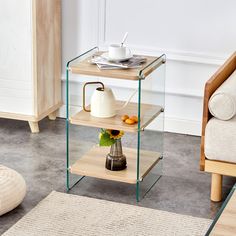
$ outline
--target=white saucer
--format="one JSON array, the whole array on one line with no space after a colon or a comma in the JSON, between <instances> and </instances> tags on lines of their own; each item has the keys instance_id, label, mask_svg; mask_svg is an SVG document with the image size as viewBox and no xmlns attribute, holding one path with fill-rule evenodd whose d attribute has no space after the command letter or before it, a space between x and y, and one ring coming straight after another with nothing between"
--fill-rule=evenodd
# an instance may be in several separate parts
<instances>
[{"instance_id":1,"label":"white saucer","mask_svg":"<svg viewBox=\"0 0 236 236\"><path fill-rule=\"evenodd\" d=\"M121 62L126 61L132 58L134 56L131 54L127 54L126 57L122 58L110 58L108 52L106 52L102 54L101 57L109 61Z\"/></svg>"}]
</instances>

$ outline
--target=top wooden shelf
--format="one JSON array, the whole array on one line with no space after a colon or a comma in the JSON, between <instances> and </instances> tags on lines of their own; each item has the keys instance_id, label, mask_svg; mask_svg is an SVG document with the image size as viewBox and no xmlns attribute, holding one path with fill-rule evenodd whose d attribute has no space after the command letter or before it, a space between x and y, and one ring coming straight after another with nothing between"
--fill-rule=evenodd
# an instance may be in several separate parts
<instances>
[{"instance_id":1,"label":"top wooden shelf","mask_svg":"<svg viewBox=\"0 0 236 236\"><path fill-rule=\"evenodd\" d=\"M142 76L142 80L146 77L158 67L162 62L161 58L159 63L155 63L158 61L158 57L147 56L143 56L147 58L147 61L143 64L141 68L129 69L118 69L104 70L100 70L97 66L97 65L90 64L89 60L90 61L91 57L89 57L77 63L75 61L70 67L71 72L77 74L93 76L104 77L114 78L118 79L135 80L139 80L140 78L139 74L143 69ZM99 54L100 54L104 52L99 52Z\"/></svg>"}]
</instances>

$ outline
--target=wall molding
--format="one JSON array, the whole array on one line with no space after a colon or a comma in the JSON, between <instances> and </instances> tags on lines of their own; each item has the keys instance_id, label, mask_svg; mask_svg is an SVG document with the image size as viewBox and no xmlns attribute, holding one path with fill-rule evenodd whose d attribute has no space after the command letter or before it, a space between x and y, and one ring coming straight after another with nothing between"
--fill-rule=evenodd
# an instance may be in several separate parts
<instances>
[{"instance_id":1,"label":"wall molding","mask_svg":"<svg viewBox=\"0 0 236 236\"><path fill-rule=\"evenodd\" d=\"M197 63L209 65L222 65L225 61L227 57L226 55L224 56L218 56L201 53L197 52L181 51L176 51L168 49L153 47L149 47L131 44L130 46L129 44L129 48L136 53L153 56L165 54L167 59L168 60L180 62L195 63ZM108 42L99 42L99 47L101 50L105 50L108 48L109 44Z\"/></svg>"},{"instance_id":2,"label":"wall molding","mask_svg":"<svg viewBox=\"0 0 236 236\"><path fill-rule=\"evenodd\" d=\"M181 89L171 88L167 88L165 92L166 95L178 96L195 98L200 99L204 98L203 97L203 91L194 90L190 90L186 91L186 89ZM119 83L119 85L115 84L109 83L109 80L107 80L106 85L113 88L128 89L134 89L133 87L129 86L126 84ZM78 79L82 76L71 75L70 79L70 83L73 83L83 85L81 84L85 83L80 81L82 80ZM62 75L61 81L64 83L66 83L66 76L64 75ZM157 92L158 93L160 91L146 90L145 91L153 93L153 92Z\"/></svg>"},{"instance_id":3,"label":"wall molding","mask_svg":"<svg viewBox=\"0 0 236 236\"><path fill-rule=\"evenodd\" d=\"M167 48L149 47L145 45L141 45L129 44L129 48L136 53L151 55L159 55L166 54L167 60L183 62L192 63L197 63L211 65L222 65L225 61L228 55L216 55L206 54L202 52L187 51L179 50L175 50ZM99 46L101 50L107 50L109 43L106 39L106 12L107 2L106 0L102 0L99 2L98 17L98 21L97 19L98 25L98 46Z\"/></svg>"}]
</instances>

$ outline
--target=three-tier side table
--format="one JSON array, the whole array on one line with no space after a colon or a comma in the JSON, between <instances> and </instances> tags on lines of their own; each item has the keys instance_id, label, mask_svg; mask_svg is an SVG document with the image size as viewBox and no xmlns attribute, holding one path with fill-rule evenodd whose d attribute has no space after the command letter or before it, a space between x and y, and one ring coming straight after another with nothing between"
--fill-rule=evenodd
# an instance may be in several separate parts
<instances>
[{"instance_id":1,"label":"three-tier side table","mask_svg":"<svg viewBox=\"0 0 236 236\"><path fill-rule=\"evenodd\" d=\"M151 56L145 56L147 59L140 68L126 69L118 69L100 70L97 66L90 63L93 56L101 53L97 46L90 50L67 62L66 91L66 132L67 136L66 141L66 153L67 167L66 186L68 191L85 177L98 178L107 181L114 181L114 184L124 184L133 185L134 192L137 202L150 190L161 176L163 153L164 108L165 88L165 65L166 63L165 54L157 57ZM82 89L83 83L88 81L102 81L104 85L110 87L115 95L117 106L120 107L126 101L130 94L137 90L136 94L124 109L118 111L117 115L111 118L100 118L94 117L82 109L78 109L82 102ZM126 134L122 137L123 151L127 159L127 169L119 171L110 171L105 168L106 153L109 153L109 147L100 147L98 144L98 136L100 128L118 130L123 130ZM133 125L126 124L120 119L123 114L138 116L138 123ZM89 102L93 87L87 93L86 102L89 107ZM86 136L80 135L82 129ZM79 88L77 92L75 87ZM77 86L74 86L76 81Z\"/></svg>"}]
</instances>

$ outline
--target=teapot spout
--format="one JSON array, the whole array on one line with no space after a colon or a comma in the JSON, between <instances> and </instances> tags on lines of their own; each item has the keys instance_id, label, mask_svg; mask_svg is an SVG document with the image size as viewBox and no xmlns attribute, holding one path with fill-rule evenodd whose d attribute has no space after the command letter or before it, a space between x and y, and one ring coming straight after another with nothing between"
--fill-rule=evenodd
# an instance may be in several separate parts
<instances>
[{"instance_id":1,"label":"teapot spout","mask_svg":"<svg viewBox=\"0 0 236 236\"><path fill-rule=\"evenodd\" d=\"M132 93L128 100L119 108L116 109L116 112L118 112L123 109L129 104L131 100L136 94L138 90L135 90L134 93Z\"/></svg>"}]
</instances>

